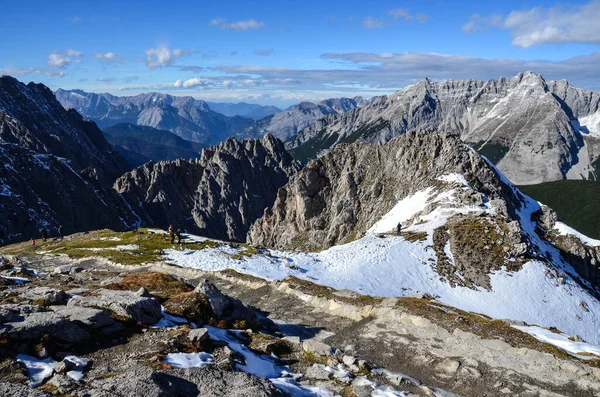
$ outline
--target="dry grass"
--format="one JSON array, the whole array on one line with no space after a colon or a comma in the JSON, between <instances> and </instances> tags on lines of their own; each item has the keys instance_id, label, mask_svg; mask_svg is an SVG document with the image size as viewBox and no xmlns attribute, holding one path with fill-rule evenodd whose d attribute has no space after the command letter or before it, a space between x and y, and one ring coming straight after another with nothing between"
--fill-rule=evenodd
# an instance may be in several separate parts
<instances>
[{"instance_id":1,"label":"dry grass","mask_svg":"<svg viewBox=\"0 0 600 397\"><path fill-rule=\"evenodd\" d=\"M177 295L193 291L193 287L187 283L180 280L168 274L157 272L142 272L128 274L123 277L122 281L104 286L105 289L119 290L136 291L143 287L147 289L152 294L163 300L166 300Z\"/></svg>"}]
</instances>

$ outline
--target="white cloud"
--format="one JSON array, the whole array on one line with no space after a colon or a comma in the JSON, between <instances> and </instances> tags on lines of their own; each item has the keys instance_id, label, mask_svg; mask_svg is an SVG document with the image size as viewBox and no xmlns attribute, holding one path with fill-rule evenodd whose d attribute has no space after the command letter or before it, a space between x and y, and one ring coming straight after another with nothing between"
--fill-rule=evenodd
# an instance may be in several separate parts
<instances>
[{"instance_id":1,"label":"white cloud","mask_svg":"<svg viewBox=\"0 0 600 397\"><path fill-rule=\"evenodd\" d=\"M79 16L74 16L76 17L71 17L67 18L67 20L73 23L75 23L80 22L82 18Z\"/></svg>"},{"instance_id":2,"label":"white cloud","mask_svg":"<svg viewBox=\"0 0 600 397\"><path fill-rule=\"evenodd\" d=\"M210 23L211 26L216 26L222 29L226 29L236 31L256 30L264 27L264 23L253 19L245 20L234 22L229 22L223 18L214 18Z\"/></svg>"},{"instance_id":3,"label":"white cloud","mask_svg":"<svg viewBox=\"0 0 600 397\"><path fill-rule=\"evenodd\" d=\"M374 29L383 28L383 20L374 18L370 16L368 16L362 20L362 26L367 29Z\"/></svg>"},{"instance_id":4,"label":"white cloud","mask_svg":"<svg viewBox=\"0 0 600 397\"><path fill-rule=\"evenodd\" d=\"M64 77L66 74L62 71L58 71L54 69L44 68L38 68L31 67L27 68L0 68L0 75L10 75L14 76L19 75L28 75L32 74L39 75L43 75L55 77Z\"/></svg>"},{"instance_id":5,"label":"white cloud","mask_svg":"<svg viewBox=\"0 0 600 397\"><path fill-rule=\"evenodd\" d=\"M48 57L48 62L47 60L48 65L60 68L63 68L69 65L71 59L67 57L58 53L50 53Z\"/></svg>"},{"instance_id":6,"label":"white cloud","mask_svg":"<svg viewBox=\"0 0 600 397\"><path fill-rule=\"evenodd\" d=\"M99 53L98 52L94 54L94 57L106 63L121 63L124 61L123 60L120 56L113 52Z\"/></svg>"},{"instance_id":7,"label":"white cloud","mask_svg":"<svg viewBox=\"0 0 600 397\"><path fill-rule=\"evenodd\" d=\"M198 78L194 78L187 80L183 81L181 80L177 80L173 85L174 87L179 88L188 88L199 87L203 88L211 86L213 84L209 81L204 79Z\"/></svg>"},{"instance_id":8,"label":"white cloud","mask_svg":"<svg viewBox=\"0 0 600 397\"><path fill-rule=\"evenodd\" d=\"M506 16L499 15L483 16L475 14L470 19L463 27L463 31L467 33L485 29L491 27L495 27L508 30L513 38L512 44L525 48L541 44L588 43L600 43L600 0L595 0L581 5L564 8L561 4L548 8L538 7L523 11L513 11Z\"/></svg>"},{"instance_id":9,"label":"white cloud","mask_svg":"<svg viewBox=\"0 0 600 397\"><path fill-rule=\"evenodd\" d=\"M67 49L65 52L67 56L75 58L82 57L83 55L83 53L75 50L73 49Z\"/></svg>"},{"instance_id":10,"label":"white cloud","mask_svg":"<svg viewBox=\"0 0 600 397\"><path fill-rule=\"evenodd\" d=\"M145 50L146 58L146 64L149 69L153 69L160 68L172 65L176 59L182 57L182 56L191 54L191 50L174 49L173 51L166 47L159 47L157 48L152 48Z\"/></svg>"}]
</instances>

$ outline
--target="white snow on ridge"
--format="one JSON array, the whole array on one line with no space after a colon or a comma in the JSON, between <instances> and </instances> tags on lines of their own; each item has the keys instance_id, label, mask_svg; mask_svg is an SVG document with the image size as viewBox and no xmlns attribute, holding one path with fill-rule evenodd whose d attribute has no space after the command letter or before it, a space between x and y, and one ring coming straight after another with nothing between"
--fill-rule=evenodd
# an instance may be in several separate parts
<instances>
[{"instance_id":1,"label":"white snow on ridge","mask_svg":"<svg viewBox=\"0 0 600 397\"><path fill-rule=\"evenodd\" d=\"M579 127L579 131L586 133L588 135L596 138L600 138L600 111L580 118L578 119L580 128Z\"/></svg>"},{"instance_id":2,"label":"white snow on ridge","mask_svg":"<svg viewBox=\"0 0 600 397\"><path fill-rule=\"evenodd\" d=\"M432 193L433 189L426 189L404 199L399 201L390 212L386 214L383 218L372 226L367 232L370 233L382 233L389 232L396 229L397 224L404 222L423 210Z\"/></svg>"},{"instance_id":3,"label":"white snow on ridge","mask_svg":"<svg viewBox=\"0 0 600 397\"><path fill-rule=\"evenodd\" d=\"M571 235L575 237L585 244L589 246L595 247L600 246L600 240L596 240L588 237L582 234L576 230L572 228L561 222L556 222L554 229L561 235Z\"/></svg>"}]
</instances>

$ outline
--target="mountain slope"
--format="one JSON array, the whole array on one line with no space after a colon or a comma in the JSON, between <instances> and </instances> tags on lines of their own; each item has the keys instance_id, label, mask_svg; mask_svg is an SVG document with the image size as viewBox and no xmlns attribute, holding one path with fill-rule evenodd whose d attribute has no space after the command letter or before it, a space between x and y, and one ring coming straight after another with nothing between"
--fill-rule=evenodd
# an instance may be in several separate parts
<instances>
[{"instance_id":1,"label":"mountain slope","mask_svg":"<svg viewBox=\"0 0 600 397\"><path fill-rule=\"evenodd\" d=\"M112 181L129 167L124 159L117 154L104 138L101 132L94 123L86 121L75 111L67 111L59 104L50 90L42 84L30 83L26 85L9 76L2 76L0 80L0 140L18 145L32 150L39 153L50 154L69 159L73 168L78 171L86 169L90 172L105 180Z\"/></svg>"},{"instance_id":2,"label":"mountain slope","mask_svg":"<svg viewBox=\"0 0 600 397\"><path fill-rule=\"evenodd\" d=\"M248 228L275 199L277 192L300 167L285 150L281 141L268 135L261 140L248 140L241 142L231 138L215 147L203 150L200 158L187 161L182 160L148 163L124 175L116 181L115 187L134 207L145 223L165 228L171 225L207 236L229 240L244 241Z\"/></svg>"},{"instance_id":3,"label":"mountain slope","mask_svg":"<svg viewBox=\"0 0 600 397\"><path fill-rule=\"evenodd\" d=\"M165 94L153 93L119 97L106 93L99 94L89 93L79 90L64 90L60 89L55 92L57 100L66 108L74 108L85 117L95 121L100 127L104 128L121 123L128 123L156 128L172 132L186 140L210 144L215 144L235 134L250 125L254 120L238 116L228 117L211 110L206 102L189 97L178 97Z\"/></svg>"},{"instance_id":4,"label":"mountain slope","mask_svg":"<svg viewBox=\"0 0 600 397\"><path fill-rule=\"evenodd\" d=\"M342 113L366 104L369 101L361 97L354 98L334 98L325 100L318 103L302 102L285 110L264 118L255 122L243 132L241 136L248 137L260 137L266 134L271 134L276 137L283 140L291 138L300 130L310 125L317 120L321 119L328 115L337 114Z\"/></svg>"},{"instance_id":5,"label":"mountain slope","mask_svg":"<svg viewBox=\"0 0 600 397\"><path fill-rule=\"evenodd\" d=\"M111 187L114 179L128 169L126 161L106 142L101 132L93 122L84 121L75 110L67 111L58 103L49 89L41 84L24 84L11 77L0 77L0 242L4 243L32 238L39 238L41 229L47 229L54 235L59 224L63 225L65 233L107 227L122 231L134 224L137 219L127 204Z\"/></svg>"},{"instance_id":6,"label":"mountain slope","mask_svg":"<svg viewBox=\"0 0 600 397\"><path fill-rule=\"evenodd\" d=\"M133 167L137 167L149 161L173 160L179 158L192 158L199 157L201 149L207 146L195 142L187 141L168 131L158 130L151 127L139 126L124 123L103 129L103 133L108 142L116 148L128 161Z\"/></svg>"},{"instance_id":7,"label":"mountain slope","mask_svg":"<svg viewBox=\"0 0 600 397\"><path fill-rule=\"evenodd\" d=\"M591 134L582 133L579 119L591 125L598 108L598 93L572 88L565 82L547 82L539 75L527 71L512 78L503 78L486 82L470 80L435 82L426 79L390 95L377 98L369 105L338 115L330 115L301 131L286 144L298 159L311 159L341 142L383 142L411 130L437 129L457 133L477 150L489 157L516 184L532 184L561 179L596 179L594 162L599 158L598 139Z\"/></svg>"},{"instance_id":8,"label":"mountain slope","mask_svg":"<svg viewBox=\"0 0 600 397\"><path fill-rule=\"evenodd\" d=\"M235 103L225 103L207 102L210 108L214 111L229 117L240 116L257 120L270 116L281 111L282 110L274 106L264 106L255 104L251 104L243 102Z\"/></svg>"}]
</instances>

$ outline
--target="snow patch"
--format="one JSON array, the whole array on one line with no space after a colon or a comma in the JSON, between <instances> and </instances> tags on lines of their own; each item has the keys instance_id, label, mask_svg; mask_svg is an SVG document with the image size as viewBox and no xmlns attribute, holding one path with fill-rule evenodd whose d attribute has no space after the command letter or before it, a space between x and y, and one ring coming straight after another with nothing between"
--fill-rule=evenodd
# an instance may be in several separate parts
<instances>
[{"instance_id":1,"label":"snow patch","mask_svg":"<svg viewBox=\"0 0 600 397\"><path fill-rule=\"evenodd\" d=\"M214 364L212 355L208 353L202 352L197 353L170 353L165 356L164 362L169 364L176 368L181 368L202 367L212 365Z\"/></svg>"},{"instance_id":2,"label":"snow patch","mask_svg":"<svg viewBox=\"0 0 600 397\"><path fill-rule=\"evenodd\" d=\"M554 229L561 235L571 235L575 237L580 240L583 244L594 247L600 246L600 240L596 240L588 237L579 232L572 228L561 222L556 222Z\"/></svg>"},{"instance_id":3,"label":"snow patch","mask_svg":"<svg viewBox=\"0 0 600 397\"><path fill-rule=\"evenodd\" d=\"M29 383L31 387L36 387L43 383L43 381L52 376L54 370L59 363L50 358L44 359L38 359L32 356L23 354L19 354L16 358L18 362L24 363L28 371Z\"/></svg>"},{"instance_id":4,"label":"snow patch","mask_svg":"<svg viewBox=\"0 0 600 397\"><path fill-rule=\"evenodd\" d=\"M600 348L585 342L579 342L571 340L568 335L536 326L521 326L513 325L513 327L529 334L541 341L558 347L579 358L587 360L596 359L600 359Z\"/></svg>"},{"instance_id":5,"label":"snow patch","mask_svg":"<svg viewBox=\"0 0 600 397\"><path fill-rule=\"evenodd\" d=\"M592 114L582 117L578 119L579 123L579 131L585 134L596 138L600 138L600 111Z\"/></svg>"},{"instance_id":6,"label":"snow patch","mask_svg":"<svg viewBox=\"0 0 600 397\"><path fill-rule=\"evenodd\" d=\"M374 224L367 232L370 233L385 233L396 229L398 223L401 223L407 221L418 213L424 210L426 204L432 193L433 189L429 188L418 192L401 200L394 206L392 210L385 215L382 219Z\"/></svg>"}]
</instances>

